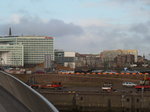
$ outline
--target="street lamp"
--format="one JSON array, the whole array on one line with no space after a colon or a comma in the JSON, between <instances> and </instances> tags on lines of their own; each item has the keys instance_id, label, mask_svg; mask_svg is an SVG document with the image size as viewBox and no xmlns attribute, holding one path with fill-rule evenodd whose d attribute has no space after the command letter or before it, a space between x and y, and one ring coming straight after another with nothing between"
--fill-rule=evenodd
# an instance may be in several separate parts
<instances>
[{"instance_id":1,"label":"street lamp","mask_svg":"<svg viewBox=\"0 0 150 112\"><path fill-rule=\"evenodd\" d=\"M144 92L144 87L140 88L142 89L141 94L141 99L142 97L141 101L142 99L142 104L141 105L143 110L143 108L144 98L143 100L144 96L143 98Z\"/></svg>"}]
</instances>

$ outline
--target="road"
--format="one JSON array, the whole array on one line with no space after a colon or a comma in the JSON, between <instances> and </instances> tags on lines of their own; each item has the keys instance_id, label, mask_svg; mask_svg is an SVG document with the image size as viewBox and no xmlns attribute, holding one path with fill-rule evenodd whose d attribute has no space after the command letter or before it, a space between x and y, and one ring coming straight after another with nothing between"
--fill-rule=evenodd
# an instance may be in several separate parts
<instances>
[{"instance_id":1,"label":"road","mask_svg":"<svg viewBox=\"0 0 150 112\"><path fill-rule=\"evenodd\" d=\"M32 112L28 109L21 103L12 95L5 90L5 89L0 86L0 112Z\"/></svg>"}]
</instances>

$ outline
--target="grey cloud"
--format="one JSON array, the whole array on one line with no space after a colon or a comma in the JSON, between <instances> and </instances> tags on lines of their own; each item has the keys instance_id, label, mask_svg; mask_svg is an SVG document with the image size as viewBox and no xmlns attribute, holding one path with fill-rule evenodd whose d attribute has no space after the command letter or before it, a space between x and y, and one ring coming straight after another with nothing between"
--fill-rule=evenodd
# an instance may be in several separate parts
<instances>
[{"instance_id":1,"label":"grey cloud","mask_svg":"<svg viewBox=\"0 0 150 112\"><path fill-rule=\"evenodd\" d=\"M136 49L144 53L144 54L149 53L149 50L148 50L150 46L149 44L150 38L150 33L149 31L150 27L149 22L145 23L144 23L127 26L121 25L123 26L118 26L114 25L105 27L101 26L97 27L96 25L94 28L94 26L86 28L86 32L90 33L90 36L87 35L87 38L84 39L84 47L86 50L87 48L89 52L93 51L94 52L99 52L103 50L114 49ZM82 44L81 46L83 46Z\"/></svg>"},{"instance_id":2,"label":"grey cloud","mask_svg":"<svg viewBox=\"0 0 150 112\"><path fill-rule=\"evenodd\" d=\"M144 34L148 33L150 29L149 26L150 24L145 24L139 23L141 24L134 25L133 28L132 26L130 30L136 33L139 33Z\"/></svg>"},{"instance_id":3,"label":"grey cloud","mask_svg":"<svg viewBox=\"0 0 150 112\"><path fill-rule=\"evenodd\" d=\"M146 52L148 55L150 44L149 46L150 38L150 21L145 23L134 24L128 25L119 25L95 26L82 27L78 25L76 25L72 23L66 23L60 20L53 19L45 23L39 18L32 18L28 17L30 18L23 18L21 19L19 24L6 24L2 26L1 24L0 29L0 34L8 34L8 28L11 26L14 33L18 35L24 34L25 35L45 35L52 36L56 37L55 42L55 48L59 48L63 49L67 51L75 51L83 53L98 53L102 51L102 50L115 49L137 49L139 50L146 55Z\"/></svg>"},{"instance_id":4,"label":"grey cloud","mask_svg":"<svg viewBox=\"0 0 150 112\"><path fill-rule=\"evenodd\" d=\"M11 23L13 24L8 24L0 25L0 33L1 35L5 35L9 33L6 32L8 32L8 28L11 27L12 27L13 34L18 35L47 35L59 37L67 36L71 35L75 35L77 36L82 34L83 32L83 31L82 27L79 26L72 23L65 23L64 21L55 19L51 20L47 22L43 22L40 18L36 17L37 18L27 17L29 18L24 17L22 18L21 18L20 22L17 24Z\"/></svg>"},{"instance_id":5,"label":"grey cloud","mask_svg":"<svg viewBox=\"0 0 150 112\"><path fill-rule=\"evenodd\" d=\"M142 50L142 51L146 49L146 45L150 45L149 44L146 40L147 40L146 35L145 33L139 35L139 34L131 33L134 31L130 31L131 27L135 27L134 26L126 27L122 26L117 26L113 25L115 26L106 26L108 27L101 26L97 27L97 26L88 27L84 29L85 31L84 35L83 35L79 37L78 36L78 40L71 40L67 39L69 43L66 44L68 45L62 45L65 49L69 49L66 47L69 46L74 49L75 49L75 46L79 46L77 47L76 48L80 48L81 49L76 49L81 52L85 52L89 53L94 52L92 53L97 53L103 50L114 49L137 49ZM147 35L149 35L148 33Z\"/></svg>"}]
</instances>

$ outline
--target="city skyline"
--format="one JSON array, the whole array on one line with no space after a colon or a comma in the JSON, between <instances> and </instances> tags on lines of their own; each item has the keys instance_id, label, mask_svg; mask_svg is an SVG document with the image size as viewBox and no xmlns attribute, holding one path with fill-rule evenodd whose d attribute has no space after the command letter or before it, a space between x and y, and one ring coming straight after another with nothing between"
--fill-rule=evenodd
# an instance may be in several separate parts
<instances>
[{"instance_id":1,"label":"city skyline","mask_svg":"<svg viewBox=\"0 0 150 112\"><path fill-rule=\"evenodd\" d=\"M150 1L146 0L125 0L127 1L121 0L64 0L60 1L56 0L55 1L49 0L25 0L27 1L19 0L7 0L0 3L2 13L0 17L1 22L0 25L0 35L8 35L8 30L10 26L12 29L12 34L17 35L40 35L40 36L44 35L51 36L55 37L55 48L61 48L67 51L71 51L87 53L95 53L100 52L104 50L111 49L109 50L116 49L138 49L140 54L144 54L148 57L149 53L150 19L149 21L150 15Z\"/></svg>"}]
</instances>

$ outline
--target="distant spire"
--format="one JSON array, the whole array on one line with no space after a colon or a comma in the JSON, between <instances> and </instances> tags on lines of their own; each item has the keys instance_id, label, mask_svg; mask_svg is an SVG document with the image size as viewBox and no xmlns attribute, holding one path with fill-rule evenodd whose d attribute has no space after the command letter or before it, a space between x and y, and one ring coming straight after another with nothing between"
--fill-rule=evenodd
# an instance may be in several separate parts
<instances>
[{"instance_id":1,"label":"distant spire","mask_svg":"<svg viewBox=\"0 0 150 112\"><path fill-rule=\"evenodd\" d=\"M12 36L11 27L9 29L9 36Z\"/></svg>"},{"instance_id":2,"label":"distant spire","mask_svg":"<svg viewBox=\"0 0 150 112\"><path fill-rule=\"evenodd\" d=\"M143 54L143 58L145 59L145 54Z\"/></svg>"}]
</instances>

